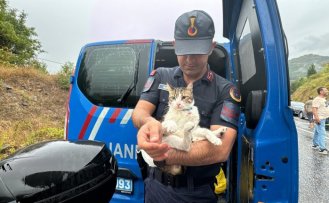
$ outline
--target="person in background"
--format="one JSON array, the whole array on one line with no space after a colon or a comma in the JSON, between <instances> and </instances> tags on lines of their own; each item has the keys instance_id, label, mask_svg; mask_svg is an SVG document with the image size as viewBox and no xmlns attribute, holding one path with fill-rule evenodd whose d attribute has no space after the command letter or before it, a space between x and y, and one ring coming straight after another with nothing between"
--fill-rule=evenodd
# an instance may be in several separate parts
<instances>
[{"instance_id":1,"label":"person in background","mask_svg":"<svg viewBox=\"0 0 329 203\"><path fill-rule=\"evenodd\" d=\"M319 87L317 90L318 96L314 98L313 103L312 101L312 106L314 118L314 131L313 144L312 148L314 149L318 149L320 154L328 154L328 150L326 148L326 140L325 121L329 116L329 109L328 104L326 100L326 98L328 95L328 89L324 87Z\"/></svg>"},{"instance_id":2,"label":"person in background","mask_svg":"<svg viewBox=\"0 0 329 203\"><path fill-rule=\"evenodd\" d=\"M215 31L212 19L205 11L195 10L183 14L176 20L174 34L174 46L179 66L170 68L159 68L153 71L147 81L132 116L133 122L138 131L137 138L138 147L150 155L158 166L165 165L183 165L185 169L183 174L174 176L164 172L156 167L149 167L145 182L145 202L168 203L195 202L218 202L214 187L215 177L221 169L221 162L225 162L228 158L236 138L240 111L239 103L241 99L239 91L231 82L211 71L208 62L208 58L216 44L213 40ZM166 144L161 142L163 129L160 122L168 106L168 91L164 87L167 83L173 87L184 87L193 82L193 95L200 114L200 126L211 130L215 130L222 126L228 127L226 133L221 137L222 145L216 146L205 140L193 142L189 152L173 149Z\"/></svg>"},{"instance_id":3,"label":"person in background","mask_svg":"<svg viewBox=\"0 0 329 203\"><path fill-rule=\"evenodd\" d=\"M313 98L314 97L310 96L308 101L305 102L304 109L306 113L309 123L309 126L308 127L312 129L314 127L313 116L313 111L312 106Z\"/></svg>"}]
</instances>

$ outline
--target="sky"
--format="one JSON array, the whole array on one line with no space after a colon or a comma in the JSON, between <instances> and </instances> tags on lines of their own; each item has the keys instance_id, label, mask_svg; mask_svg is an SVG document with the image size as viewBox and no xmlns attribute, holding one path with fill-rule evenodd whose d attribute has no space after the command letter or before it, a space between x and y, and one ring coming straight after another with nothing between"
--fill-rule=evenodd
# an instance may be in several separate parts
<instances>
[{"instance_id":1,"label":"sky","mask_svg":"<svg viewBox=\"0 0 329 203\"><path fill-rule=\"evenodd\" d=\"M47 64L48 72L54 73L60 70L62 65L66 62L71 62L76 63L80 50L85 44L98 41L103 41L133 39L148 39L173 40L174 23L178 16L187 11L198 9L204 10L210 14L214 20L216 29L215 40L219 42L224 42L227 40L222 37L222 29L221 14L222 12L221 1L217 0L97 0L7 0L9 7L17 9L18 11L27 13L27 27L34 27L45 53L40 54L38 58ZM310 53L329 56L329 15L327 14L329 6L329 0L277 0L284 30L288 40L289 50L289 59L301 56Z\"/></svg>"}]
</instances>

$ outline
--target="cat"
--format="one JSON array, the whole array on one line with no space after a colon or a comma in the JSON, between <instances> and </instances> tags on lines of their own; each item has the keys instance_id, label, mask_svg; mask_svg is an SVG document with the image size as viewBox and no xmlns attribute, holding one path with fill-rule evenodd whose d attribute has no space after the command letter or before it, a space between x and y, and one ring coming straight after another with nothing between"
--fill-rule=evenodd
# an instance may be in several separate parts
<instances>
[{"instance_id":1,"label":"cat","mask_svg":"<svg viewBox=\"0 0 329 203\"><path fill-rule=\"evenodd\" d=\"M166 86L169 93L168 100L168 105L169 107L167 112L164 116L164 118L161 124L164 131L162 142L166 143L173 148L184 151L189 151L192 142L206 139L215 145L221 145L222 143L219 137L225 133L227 129L226 127L221 127L214 131L199 126L200 116L197 108L194 104L193 93L193 84L191 83L186 87L180 87L176 88L172 87L168 84ZM170 165L161 167L161 171L162 170L173 175L177 175L182 173L182 166L178 165ZM152 159L146 152L142 150L142 155L147 164L151 167L156 167Z\"/></svg>"}]
</instances>

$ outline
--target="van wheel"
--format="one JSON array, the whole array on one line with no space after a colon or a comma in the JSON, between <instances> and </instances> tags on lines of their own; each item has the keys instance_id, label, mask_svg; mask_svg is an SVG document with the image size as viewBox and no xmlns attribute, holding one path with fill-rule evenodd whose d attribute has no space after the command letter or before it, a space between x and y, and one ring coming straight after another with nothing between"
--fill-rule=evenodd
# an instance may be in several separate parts
<instances>
[{"instance_id":1,"label":"van wheel","mask_svg":"<svg viewBox=\"0 0 329 203\"><path fill-rule=\"evenodd\" d=\"M303 112L299 112L298 116L301 120L303 117Z\"/></svg>"}]
</instances>

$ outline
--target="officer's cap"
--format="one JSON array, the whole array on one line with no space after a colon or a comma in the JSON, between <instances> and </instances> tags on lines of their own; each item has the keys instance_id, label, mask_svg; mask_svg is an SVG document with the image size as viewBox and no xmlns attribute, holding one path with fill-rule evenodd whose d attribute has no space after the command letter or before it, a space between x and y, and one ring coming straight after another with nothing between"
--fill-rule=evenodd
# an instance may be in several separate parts
<instances>
[{"instance_id":1,"label":"officer's cap","mask_svg":"<svg viewBox=\"0 0 329 203\"><path fill-rule=\"evenodd\" d=\"M215 32L214 25L213 21L209 14L204 11L200 10L194 10L183 14L176 20L175 27L174 35L175 41L175 51L176 55L202 54L209 54L212 49L212 44Z\"/></svg>"}]
</instances>

